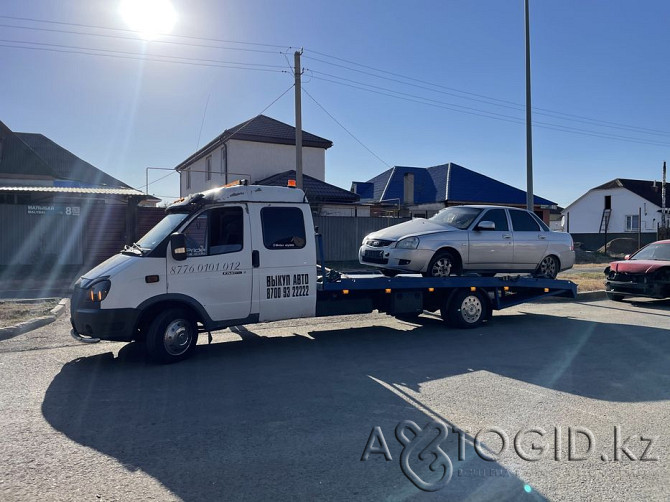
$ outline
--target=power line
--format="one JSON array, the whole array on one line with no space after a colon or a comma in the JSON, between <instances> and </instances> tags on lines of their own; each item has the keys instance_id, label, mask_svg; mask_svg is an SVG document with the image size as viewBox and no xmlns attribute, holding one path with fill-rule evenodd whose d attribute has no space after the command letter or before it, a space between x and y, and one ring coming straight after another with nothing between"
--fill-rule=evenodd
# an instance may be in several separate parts
<instances>
[{"instance_id":1,"label":"power line","mask_svg":"<svg viewBox=\"0 0 670 502\"><path fill-rule=\"evenodd\" d=\"M226 139L230 139L234 137L238 133L248 126L253 120L264 113L284 96L293 88L295 84L291 84L291 86L283 92L276 98L265 107L255 116L242 124L236 129L229 134ZM181 172L176 170L152 182L142 186L143 188L148 189L148 186L156 182L161 180L174 173ZM185 160L182 164L190 159L201 150L197 150ZM205 171L197 171L193 170L190 172L207 172Z\"/></svg>"},{"instance_id":2,"label":"power line","mask_svg":"<svg viewBox=\"0 0 670 502\"><path fill-rule=\"evenodd\" d=\"M78 54L191 65L262 71L278 71L281 66L159 55L152 55L93 48L11 40L4 40L0 47ZM306 49L310 53L348 64L340 64L307 55L306 57L318 62L404 85L491 105L519 111L524 110L523 105L510 101L442 85L338 57L314 50ZM0 27L139 41L137 31L98 25L55 21L26 17L0 15L0 19L109 31L117 34L87 32L39 27L0 24ZM479 116L517 122L516 117L451 103L447 103L333 75L322 73L333 78L395 94L391 96L401 100L400 95L404 95L420 102ZM174 44L205 48L276 54L271 50L236 47L225 47L182 42L189 40L257 47L287 49L286 45L270 44L180 35L163 35L169 38L183 40L179 42L172 40L156 40L151 43ZM535 113L560 120L578 122L644 134L667 136L670 132L618 123L533 106ZM558 124L535 122L536 126L612 139L662 146L669 146L665 143L575 128ZM117 33L127 33L136 35L130 38ZM341 82L320 78L341 85L346 85ZM371 71L357 69L364 68Z\"/></svg>"},{"instance_id":3,"label":"power line","mask_svg":"<svg viewBox=\"0 0 670 502\"><path fill-rule=\"evenodd\" d=\"M450 110L471 115L478 116L519 124L524 124L523 119L515 117L444 102L380 87L358 82L359 86L326 78L314 76L314 80L320 80L348 87L394 98ZM609 134L596 131L581 129L550 123L535 121L532 125L542 128L606 139L619 140L634 143L665 147L670 146L670 143L666 143L655 141ZM349 79L341 79L351 81Z\"/></svg>"},{"instance_id":4,"label":"power line","mask_svg":"<svg viewBox=\"0 0 670 502\"><path fill-rule=\"evenodd\" d=\"M461 98L514 109L524 109L524 105L511 101L462 90L423 80L393 72L384 70L313 50L305 49L305 50L322 56L353 65L421 84L462 94L466 96L457 95L401 81L396 78L390 78L343 65L305 55L306 58L352 71L369 75L378 78L392 81L406 85L411 85L435 92L440 92ZM549 116L559 115L569 118L561 120L575 120L581 122L599 124L603 127L619 128L647 134L662 135L670 135L670 132L597 119L539 107L531 108L538 113ZM467 97L474 96L486 101Z\"/></svg>"},{"instance_id":5,"label":"power line","mask_svg":"<svg viewBox=\"0 0 670 502\"><path fill-rule=\"evenodd\" d=\"M111 34L84 32L79 31L32 27L21 26L6 24L0 24L0 27L20 29L45 32L53 33L70 34L120 40L128 40L132 41L145 42L141 37L134 37ZM261 49L250 49L238 47L230 47L190 43L186 43L181 41L163 40L153 40L151 44L167 44L192 47L228 50L270 54L276 54L282 51L273 51ZM229 42L228 43L243 43L241 42ZM5 17L0 15L0 18Z\"/></svg>"},{"instance_id":6,"label":"power line","mask_svg":"<svg viewBox=\"0 0 670 502\"><path fill-rule=\"evenodd\" d=\"M99 25L95 25L48 20L33 18L12 16L0 15L0 18L9 19L19 21L24 21L75 27L94 29L99 29L118 32L140 34L141 32L128 29L115 28ZM206 41L220 43L228 43L254 46L280 48L285 49L287 45L281 45L240 41L190 36L169 34L163 34L163 36L182 39Z\"/></svg>"},{"instance_id":7,"label":"power line","mask_svg":"<svg viewBox=\"0 0 670 502\"><path fill-rule=\"evenodd\" d=\"M379 156L368 147L350 131L342 124L320 104L303 86L302 91L320 108L338 125L346 132L356 141L371 154L377 159L385 165L390 168L392 166L379 157Z\"/></svg>"},{"instance_id":8,"label":"power line","mask_svg":"<svg viewBox=\"0 0 670 502\"><path fill-rule=\"evenodd\" d=\"M6 40L0 40L0 47L71 54L76 54L134 60L181 64L194 66L213 67L282 73L286 73L282 65L272 65L252 63L233 62L207 59L187 58L177 56L157 55L149 55L124 51L88 48L55 44ZM22 45L10 45L12 44L24 44Z\"/></svg>"}]
</instances>

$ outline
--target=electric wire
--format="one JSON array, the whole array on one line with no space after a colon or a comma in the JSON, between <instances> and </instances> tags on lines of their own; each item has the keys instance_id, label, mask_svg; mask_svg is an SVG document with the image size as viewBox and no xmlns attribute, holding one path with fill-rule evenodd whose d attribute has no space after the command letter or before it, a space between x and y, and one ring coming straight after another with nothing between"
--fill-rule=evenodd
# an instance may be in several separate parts
<instances>
[{"instance_id":1,"label":"electric wire","mask_svg":"<svg viewBox=\"0 0 670 502\"><path fill-rule=\"evenodd\" d=\"M70 26L82 28L97 29L127 33L133 33L137 35L142 33L134 30L87 24L56 21L25 17L0 15L0 18L21 21L33 22L66 26ZM220 43L231 43L235 44L268 47L278 48L282 49L287 47L284 45L271 44L219 39L171 34L161 34L165 36L182 39L206 41Z\"/></svg>"},{"instance_id":2,"label":"electric wire","mask_svg":"<svg viewBox=\"0 0 670 502\"><path fill-rule=\"evenodd\" d=\"M243 130L246 127L256 118L264 113L277 102L289 92L294 86L293 83L289 88L284 91L264 108L254 117L250 119L242 124L229 135L227 139L231 139L236 134ZM175 169L175 170L147 184L140 186L140 189L148 190L148 187L153 184L164 179L173 174L181 172ZM193 157L197 152L196 150L189 158Z\"/></svg>"},{"instance_id":3,"label":"electric wire","mask_svg":"<svg viewBox=\"0 0 670 502\"><path fill-rule=\"evenodd\" d=\"M20 26L5 24L0 24L0 27L20 29L55 33L79 35L120 40L126 40L146 43L146 40L139 37L129 37L114 34L94 33L66 30L62 30L46 28ZM223 46L188 43L182 41L166 40L152 40L151 44L166 44L202 48L229 50L270 54L276 54L280 51L273 51L261 49L250 49L238 47L227 47ZM228 43L243 43L241 42L233 42L229 41Z\"/></svg>"},{"instance_id":4,"label":"electric wire","mask_svg":"<svg viewBox=\"0 0 670 502\"><path fill-rule=\"evenodd\" d=\"M463 94L514 106L521 107L525 109L525 105L511 101L462 90L450 87L394 72L377 68L346 59L334 56L311 49L306 48L305 51L320 55L329 58L385 74L415 82ZM618 127L634 129L643 132L654 133L664 135L670 135L670 132L661 130L636 126L598 119L588 117L581 115L574 114L533 106L531 110L538 110L549 113L554 114L577 118ZM345 66L321 60L318 60L325 63L356 71L356 70ZM305 55L306 58L315 59L308 55ZM378 75L377 78L385 78Z\"/></svg>"},{"instance_id":5,"label":"electric wire","mask_svg":"<svg viewBox=\"0 0 670 502\"><path fill-rule=\"evenodd\" d=\"M392 166L386 162L367 146L350 131L341 123L327 110L304 88L301 90L323 111L338 125L373 156L387 167L391 168Z\"/></svg>"},{"instance_id":6,"label":"electric wire","mask_svg":"<svg viewBox=\"0 0 670 502\"><path fill-rule=\"evenodd\" d=\"M394 98L450 110L461 113L520 124L525 124L524 119L461 105L445 102L381 87L331 75L332 78L325 78L314 75L314 79L332 83ZM600 138L624 141L634 143L667 147L670 143L666 143L649 139L628 137L601 132L538 121L534 121L532 126ZM310 70L314 73L324 73L314 70ZM332 80L333 78L345 81Z\"/></svg>"},{"instance_id":7,"label":"electric wire","mask_svg":"<svg viewBox=\"0 0 670 502\"><path fill-rule=\"evenodd\" d=\"M77 54L131 60L168 63L206 67L214 67L245 70L284 73L283 66L254 63L233 62L208 59L185 58L177 56L157 55L151 55L122 51L77 47L43 43L0 40L0 47L70 54ZM24 45L10 45L19 43Z\"/></svg>"}]
</instances>

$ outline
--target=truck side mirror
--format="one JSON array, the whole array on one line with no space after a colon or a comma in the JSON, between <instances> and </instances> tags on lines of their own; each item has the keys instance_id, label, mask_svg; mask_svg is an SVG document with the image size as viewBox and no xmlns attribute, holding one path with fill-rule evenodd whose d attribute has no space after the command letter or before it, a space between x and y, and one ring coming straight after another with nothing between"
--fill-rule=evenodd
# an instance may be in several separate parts
<instances>
[{"instance_id":1,"label":"truck side mirror","mask_svg":"<svg viewBox=\"0 0 670 502\"><path fill-rule=\"evenodd\" d=\"M181 261L186 260L187 256L186 244L186 240L185 236L181 233L174 233L170 235L170 242L171 252L172 256L175 261Z\"/></svg>"},{"instance_id":2,"label":"truck side mirror","mask_svg":"<svg viewBox=\"0 0 670 502\"><path fill-rule=\"evenodd\" d=\"M630 260L631 256L630 254L626 254L624 257L624 260Z\"/></svg>"},{"instance_id":3,"label":"truck side mirror","mask_svg":"<svg viewBox=\"0 0 670 502\"><path fill-rule=\"evenodd\" d=\"M495 223L491 221L480 221L476 227L476 230L490 231L495 230Z\"/></svg>"}]
</instances>

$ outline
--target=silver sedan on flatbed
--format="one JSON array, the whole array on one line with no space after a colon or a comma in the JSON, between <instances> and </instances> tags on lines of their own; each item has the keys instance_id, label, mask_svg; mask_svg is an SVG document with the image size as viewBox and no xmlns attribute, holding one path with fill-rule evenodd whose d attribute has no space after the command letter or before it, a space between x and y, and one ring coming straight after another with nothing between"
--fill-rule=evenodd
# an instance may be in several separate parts
<instances>
[{"instance_id":1,"label":"silver sedan on flatbed","mask_svg":"<svg viewBox=\"0 0 670 502\"><path fill-rule=\"evenodd\" d=\"M426 276L443 277L471 272L488 275L504 272L531 273L538 276L553 278L561 271L572 267L575 261L574 244L569 233L551 231L534 213L522 209L484 205L447 207L429 219L418 218L374 232L365 237L359 251L359 260L361 264L376 266L386 275L392 276L401 273L421 273Z\"/></svg>"}]
</instances>

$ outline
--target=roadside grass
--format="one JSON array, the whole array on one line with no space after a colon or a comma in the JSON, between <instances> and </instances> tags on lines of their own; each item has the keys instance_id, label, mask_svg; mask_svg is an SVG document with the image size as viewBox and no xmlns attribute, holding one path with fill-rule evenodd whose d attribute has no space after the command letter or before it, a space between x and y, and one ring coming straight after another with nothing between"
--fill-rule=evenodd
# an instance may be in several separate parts
<instances>
[{"instance_id":1,"label":"roadside grass","mask_svg":"<svg viewBox=\"0 0 670 502\"><path fill-rule=\"evenodd\" d=\"M570 280L578 285L578 292L601 291L605 289L604 283L605 277L602 272L580 272L574 273L567 274L559 274L558 279L563 279Z\"/></svg>"},{"instance_id":2,"label":"roadside grass","mask_svg":"<svg viewBox=\"0 0 670 502\"><path fill-rule=\"evenodd\" d=\"M59 299L47 299L49 300L27 301L0 301L0 328L11 326L40 317L48 315L50 310L54 308L58 303Z\"/></svg>"}]
</instances>

